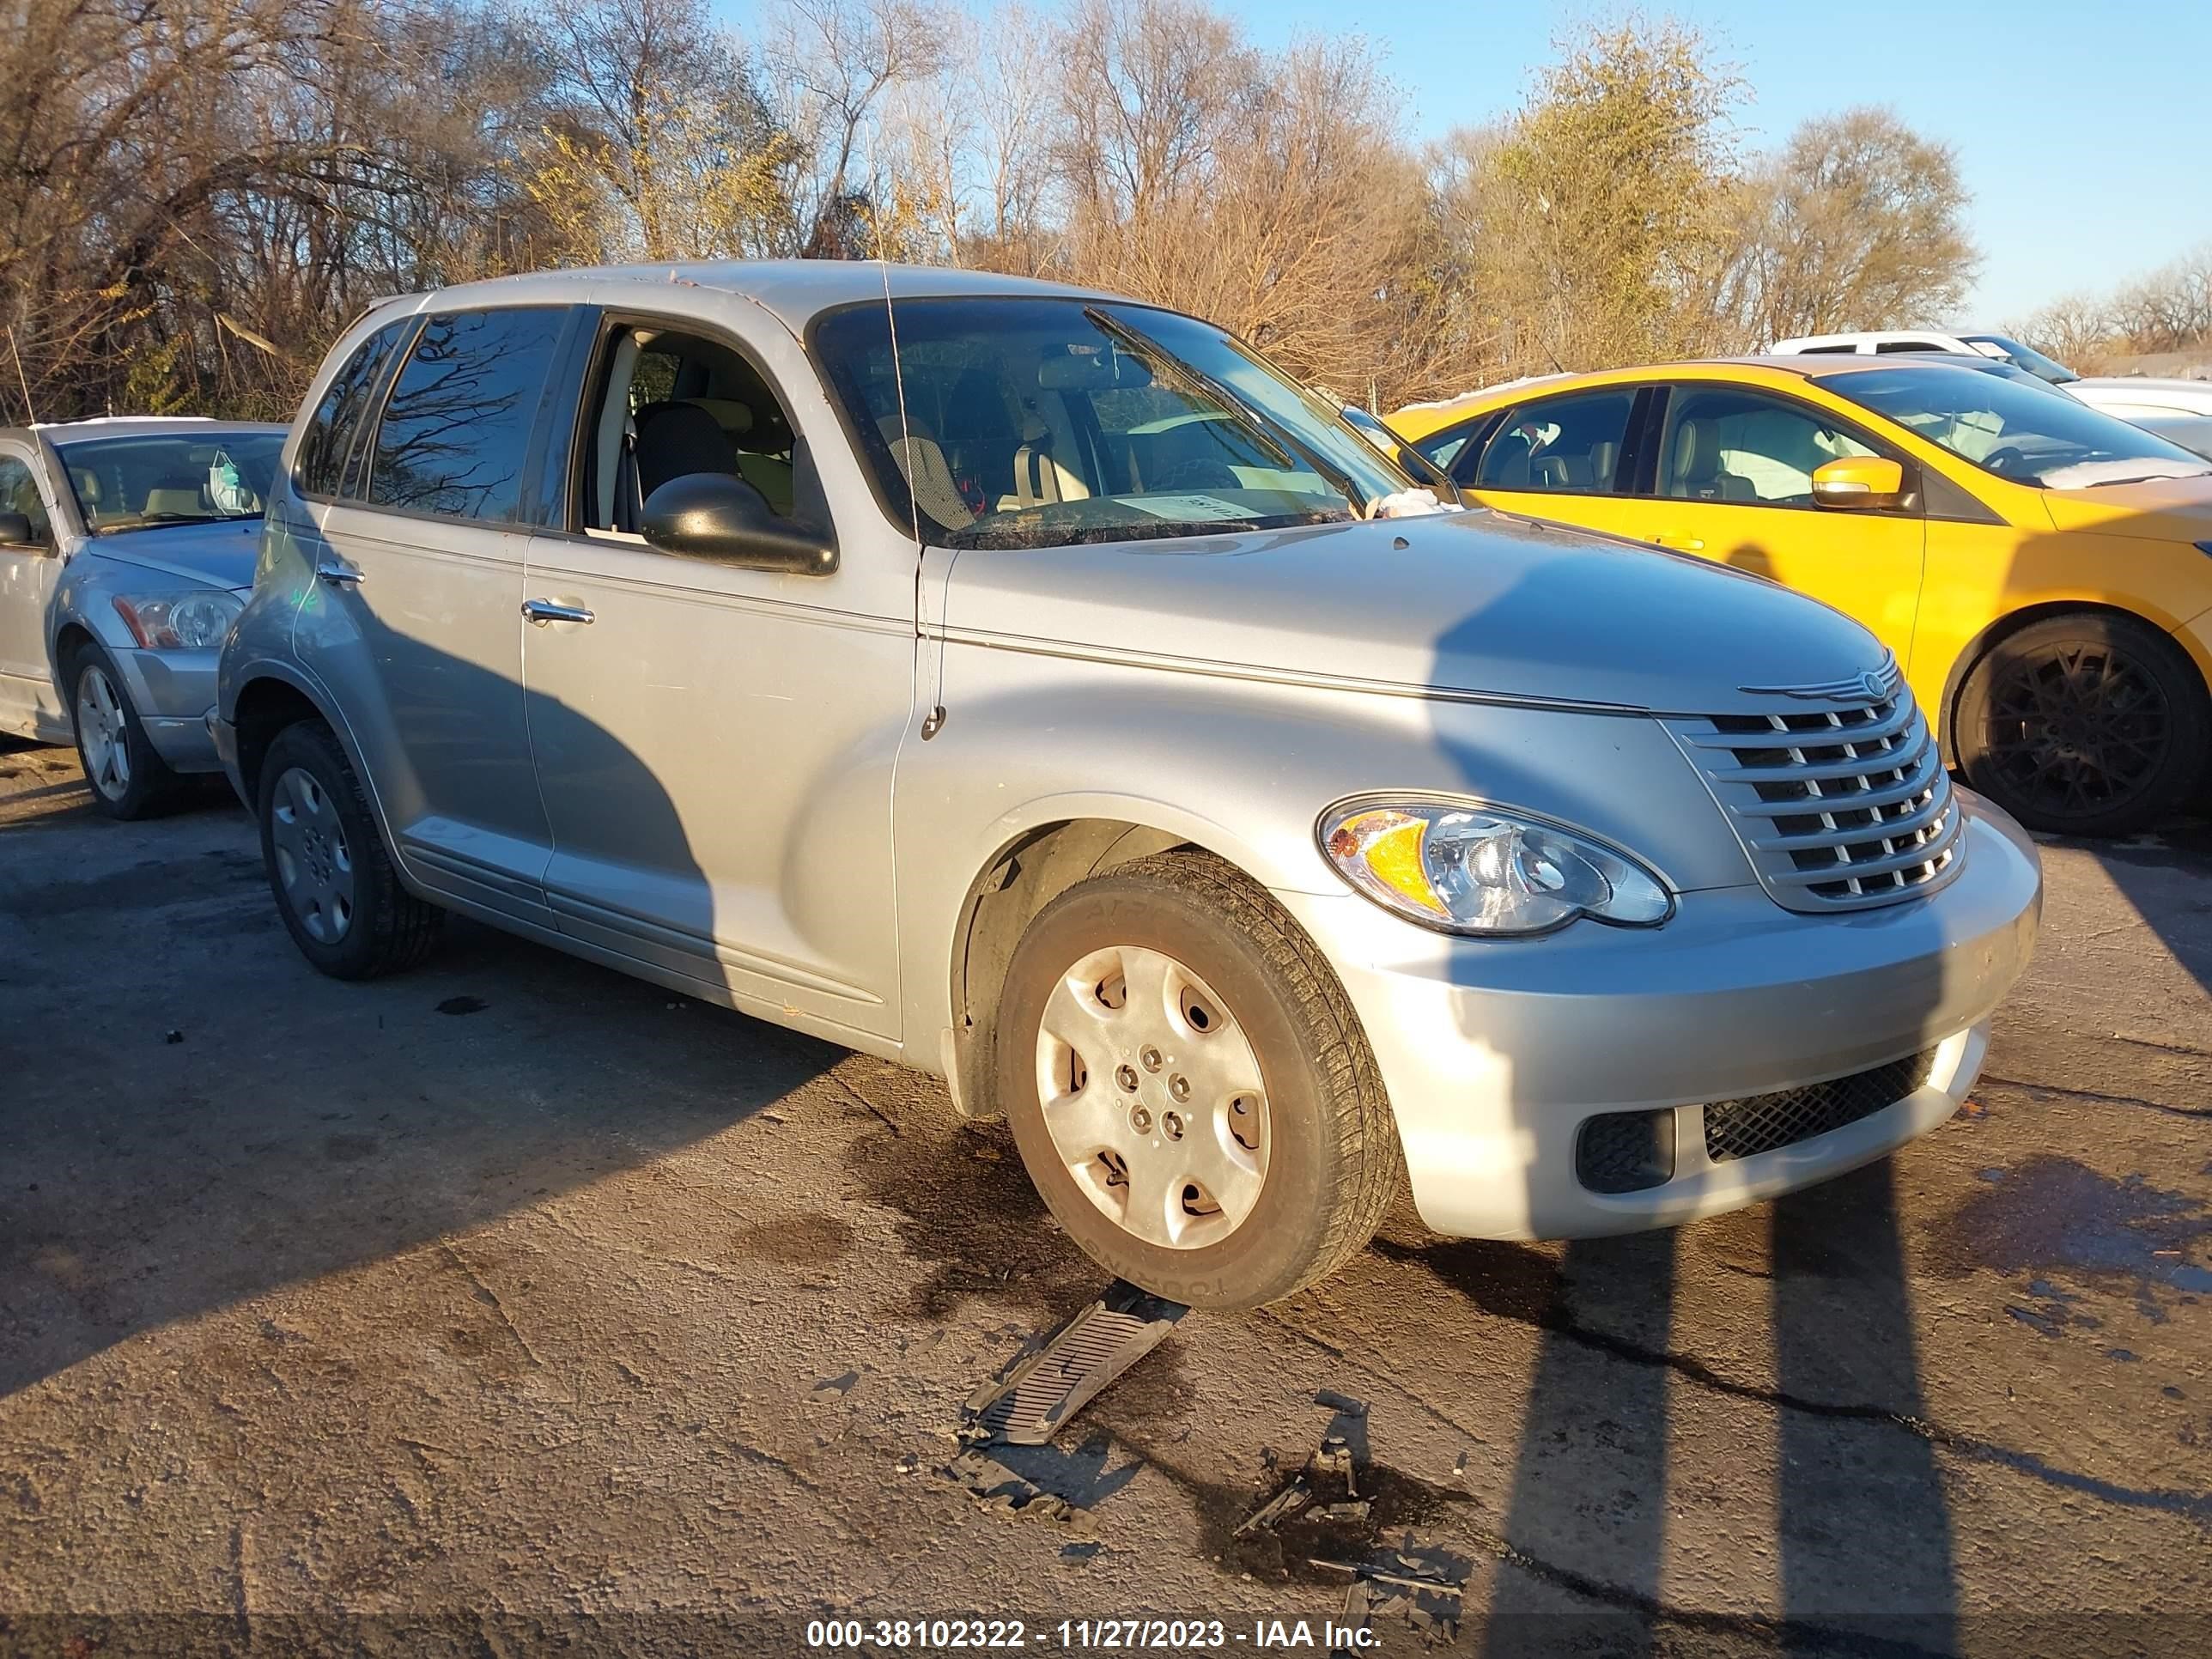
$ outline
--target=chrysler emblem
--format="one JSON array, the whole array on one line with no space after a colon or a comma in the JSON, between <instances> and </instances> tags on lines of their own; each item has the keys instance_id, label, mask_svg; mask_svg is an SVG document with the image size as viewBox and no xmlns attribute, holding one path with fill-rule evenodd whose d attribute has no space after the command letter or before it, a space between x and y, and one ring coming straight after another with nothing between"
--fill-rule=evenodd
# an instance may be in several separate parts
<instances>
[{"instance_id":1,"label":"chrysler emblem","mask_svg":"<svg viewBox=\"0 0 2212 1659\"><path fill-rule=\"evenodd\" d=\"M1837 702L1857 702L1872 705L1887 701L1893 693L1899 676L1893 655L1878 669L1866 671L1837 681L1792 686L1739 686L1739 690L1750 695L1784 696L1798 700Z\"/></svg>"}]
</instances>

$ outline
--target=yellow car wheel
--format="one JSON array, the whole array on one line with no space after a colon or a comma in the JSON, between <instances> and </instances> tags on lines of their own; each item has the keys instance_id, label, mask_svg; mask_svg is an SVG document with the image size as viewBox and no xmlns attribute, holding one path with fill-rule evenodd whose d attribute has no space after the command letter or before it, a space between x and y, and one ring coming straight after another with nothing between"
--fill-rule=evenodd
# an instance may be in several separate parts
<instances>
[{"instance_id":1,"label":"yellow car wheel","mask_svg":"<svg viewBox=\"0 0 2212 1659\"><path fill-rule=\"evenodd\" d=\"M2084 611L2043 618L2001 639L1977 662L1960 689L1956 745L1966 780L2031 829L2061 834L2108 836L2143 830L2185 803L2205 772L2208 741L2212 741L2212 701L2192 662L2169 637L2144 623L2106 613Z\"/></svg>"}]
</instances>

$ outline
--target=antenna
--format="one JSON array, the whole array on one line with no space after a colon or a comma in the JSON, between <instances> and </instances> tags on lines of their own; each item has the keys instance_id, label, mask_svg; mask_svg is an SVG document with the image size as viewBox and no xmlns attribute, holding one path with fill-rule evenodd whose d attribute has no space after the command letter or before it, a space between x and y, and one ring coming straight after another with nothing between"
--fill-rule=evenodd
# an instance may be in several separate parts
<instances>
[{"instance_id":1,"label":"antenna","mask_svg":"<svg viewBox=\"0 0 2212 1659\"><path fill-rule=\"evenodd\" d=\"M27 424L37 425L34 408L15 335L12 325L8 325L7 331L26 405Z\"/></svg>"},{"instance_id":2,"label":"antenna","mask_svg":"<svg viewBox=\"0 0 2212 1659\"><path fill-rule=\"evenodd\" d=\"M918 629L923 615L923 585L926 558L915 475L920 462L912 435L897 338L896 314L881 213L882 177L880 168L872 166L875 188L871 192L870 215L874 233L876 257L881 276L901 437L902 470L908 487L910 516L917 551L915 571L915 617ZM941 639L935 659L935 682L930 710L920 730L924 741L935 736L944 725L943 686L943 650Z\"/></svg>"}]
</instances>

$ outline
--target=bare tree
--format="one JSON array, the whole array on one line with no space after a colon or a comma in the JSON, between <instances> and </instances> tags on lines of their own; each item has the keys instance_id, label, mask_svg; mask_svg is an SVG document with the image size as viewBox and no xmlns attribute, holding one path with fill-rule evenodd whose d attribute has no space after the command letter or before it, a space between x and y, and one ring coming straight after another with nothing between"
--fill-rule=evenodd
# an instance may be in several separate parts
<instances>
[{"instance_id":1,"label":"bare tree","mask_svg":"<svg viewBox=\"0 0 2212 1659\"><path fill-rule=\"evenodd\" d=\"M773 121L736 40L714 27L703 0L549 0L538 21L556 69L556 107L524 165L530 193L550 222L567 256L588 260L732 257L765 251L788 238L788 182L799 148Z\"/></svg>"},{"instance_id":2,"label":"bare tree","mask_svg":"<svg viewBox=\"0 0 2212 1659\"><path fill-rule=\"evenodd\" d=\"M1945 317L1966 297L1978 266L1963 222L1967 199L1951 149L1917 136L1891 111L1859 108L1804 122L1781 152L1767 159L1747 181L1741 268L1746 326L1760 343L1801 334L1925 325Z\"/></svg>"},{"instance_id":3,"label":"bare tree","mask_svg":"<svg viewBox=\"0 0 2212 1659\"><path fill-rule=\"evenodd\" d=\"M939 70L945 25L933 0L783 0L767 27L763 49L775 112L804 158L793 180L791 210L801 252L809 257L864 257L877 251L875 201L887 191L878 167L884 99L896 87L925 82Z\"/></svg>"}]
</instances>

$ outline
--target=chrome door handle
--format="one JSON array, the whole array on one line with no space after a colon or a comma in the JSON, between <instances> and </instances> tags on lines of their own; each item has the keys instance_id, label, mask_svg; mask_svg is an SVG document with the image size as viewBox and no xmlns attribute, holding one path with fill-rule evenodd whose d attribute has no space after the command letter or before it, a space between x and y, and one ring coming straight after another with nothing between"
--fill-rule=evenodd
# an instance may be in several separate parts
<instances>
[{"instance_id":1,"label":"chrome door handle","mask_svg":"<svg viewBox=\"0 0 2212 1659\"><path fill-rule=\"evenodd\" d=\"M541 626L555 622L588 624L595 620L594 611L582 606L564 605L550 599L534 599L523 601L520 612L533 623Z\"/></svg>"},{"instance_id":2,"label":"chrome door handle","mask_svg":"<svg viewBox=\"0 0 2212 1659\"><path fill-rule=\"evenodd\" d=\"M320 580L333 586L359 586L364 580L364 574L358 569L346 566L326 562L317 564L316 574Z\"/></svg>"}]
</instances>

